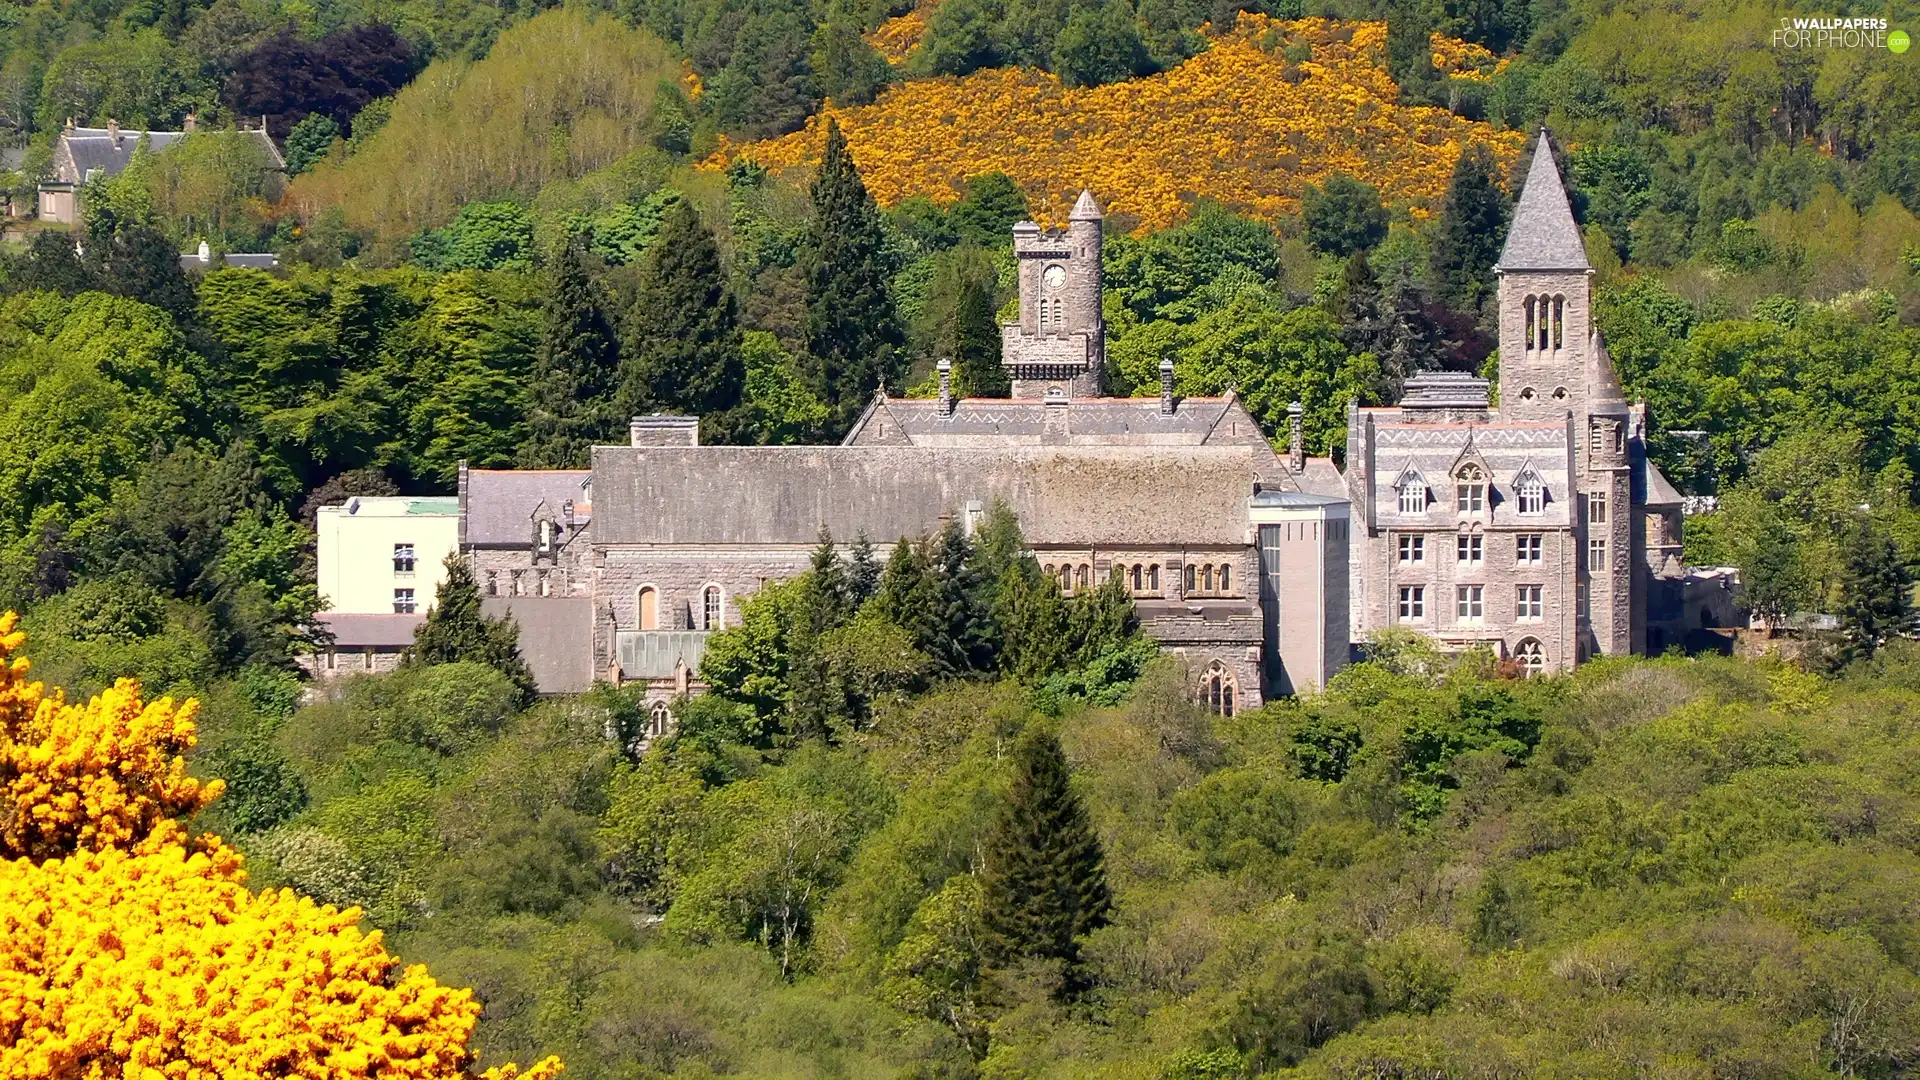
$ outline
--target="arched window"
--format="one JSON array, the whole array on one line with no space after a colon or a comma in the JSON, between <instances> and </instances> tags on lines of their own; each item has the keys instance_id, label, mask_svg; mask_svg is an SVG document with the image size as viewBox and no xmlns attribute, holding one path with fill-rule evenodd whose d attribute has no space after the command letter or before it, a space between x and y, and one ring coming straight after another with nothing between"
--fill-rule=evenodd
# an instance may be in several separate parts
<instances>
[{"instance_id":1,"label":"arched window","mask_svg":"<svg viewBox=\"0 0 1920 1080\"><path fill-rule=\"evenodd\" d=\"M670 708L665 701L656 701L650 706L647 733L649 739L659 739L667 735L672 728L672 717Z\"/></svg>"},{"instance_id":2,"label":"arched window","mask_svg":"<svg viewBox=\"0 0 1920 1080\"><path fill-rule=\"evenodd\" d=\"M1564 296L1556 295L1553 299L1552 337L1551 344L1553 349L1557 351L1563 347L1564 326L1563 326L1565 302Z\"/></svg>"},{"instance_id":3,"label":"arched window","mask_svg":"<svg viewBox=\"0 0 1920 1080\"><path fill-rule=\"evenodd\" d=\"M717 585L708 585L703 591L702 616L702 629L712 631L722 629L723 621L723 596L721 588Z\"/></svg>"},{"instance_id":4,"label":"arched window","mask_svg":"<svg viewBox=\"0 0 1920 1080\"><path fill-rule=\"evenodd\" d=\"M638 630L649 631L658 629L658 593L652 586L643 586L637 594Z\"/></svg>"},{"instance_id":5,"label":"arched window","mask_svg":"<svg viewBox=\"0 0 1920 1080\"><path fill-rule=\"evenodd\" d=\"M1080 564L1075 571L1075 585L1076 589L1084 589L1088 587L1090 583L1090 567L1086 564Z\"/></svg>"},{"instance_id":6,"label":"arched window","mask_svg":"<svg viewBox=\"0 0 1920 1080\"><path fill-rule=\"evenodd\" d=\"M1208 594L1215 592L1215 570L1212 564L1205 564L1202 570L1202 591Z\"/></svg>"},{"instance_id":7,"label":"arched window","mask_svg":"<svg viewBox=\"0 0 1920 1080\"><path fill-rule=\"evenodd\" d=\"M1184 566L1183 586L1184 593L1189 595L1197 592L1197 567L1193 564L1189 563Z\"/></svg>"},{"instance_id":8,"label":"arched window","mask_svg":"<svg viewBox=\"0 0 1920 1080\"><path fill-rule=\"evenodd\" d=\"M1416 479L1412 479L1400 486L1398 501L1400 512L1404 514L1421 514L1425 512L1427 501L1427 489L1424 483Z\"/></svg>"},{"instance_id":9,"label":"arched window","mask_svg":"<svg viewBox=\"0 0 1920 1080\"><path fill-rule=\"evenodd\" d=\"M1520 642L1515 648L1514 657L1529 676L1543 674L1545 666L1544 651L1538 639L1528 638Z\"/></svg>"},{"instance_id":10,"label":"arched window","mask_svg":"<svg viewBox=\"0 0 1920 1080\"><path fill-rule=\"evenodd\" d=\"M1158 594L1160 590L1160 567L1157 563L1147 566L1147 588L1150 593Z\"/></svg>"},{"instance_id":11,"label":"arched window","mask_svg":"<svg viewBox=\"0 0 1920 1080\"><path fill-rule=\"evenodd\" d=\"M1058 576L1059 586L1062 592L1072 592L1072 582L1071 578L1072 570L1071 566L1063 564L1058 567Z\"/></svg>"},{"instance_id":12,"label":"arched window","mask_svg":"<svg viewBox=\"0 0 1920 1080\"><path fill-rule=\"evenodd\" d=\"M1461 513L1478 513L1484 511L1485 501L1485 476L1477 465L1469 463L1461 468L1456 475L1456 497L1457 511Z\"/></svg>"},{"instance_id":13,"label":"arched window","mask_svg":"<svg viewBox=\"0 0 1920 1080\"><path fill-rule=\"evenodd\" d=\"M1202 676L1198 690L1199 701L1210 711L1220 716L1232 716L1236 713L1238 704L1237 683L1231 671L1220 660L1212 660Z\"/></svg>"},{"instance_id":14,"label":"arched window","mask_svg":"<svg viewBox=\"0 0 1920 1080\"><path fill-rule=\"evenodd\" d=\"M1129 571L1129 586L1132 593L1139 594L1143 589L1143 567L1139 564L1134 564Z\"/></svg>"},{"instance_id":15,"label":"arched window","mask_svg":"<svg viewBox=\"0 0 1920 1080\"><path fill-rule=\"evenodd\" d=\"M1527 296L1524 301L1525 321L1525 330L1524 347L1526 351L1533 351L1535 347L1536 333L1536 296Z\"/></svg>"},{"instance_id":16,"label":"arched window","mask_svg":"<svg viewBox=\"0 0 1920 1080\"><path fill-rule=\"evenodd\" d=\"M1230 565L1224 564L1219 567L1218 585L1220 593L1228 593L1231 591L1231 570Z\"/></svg>"}]
</instances>

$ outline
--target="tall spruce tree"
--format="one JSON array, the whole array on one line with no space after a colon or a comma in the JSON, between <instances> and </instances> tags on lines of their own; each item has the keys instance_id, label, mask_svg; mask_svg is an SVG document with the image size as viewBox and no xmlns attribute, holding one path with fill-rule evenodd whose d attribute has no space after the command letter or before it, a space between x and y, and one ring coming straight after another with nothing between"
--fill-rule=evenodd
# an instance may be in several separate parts
<instances>
[{"instance_id":1,"label":"tall spruce tree","mask_svg":"<svg viewBox=\"0 0 1920 1080\"><path fill-rule=\"evenodd\" d=\"M590 446L612 437L617 417L611 397L619 376L619 340L607 310L606 295L587 268L587 238L583 235L569 239L552 266L541 337L534 358L527 437L516 454L519 465L530 468L585 468Z\"/></svg>"},{"instance_id":2,"label":"tall spruce tree","mask_svg":"<svg viewBox=\"0 0 1920 1080\"><path fill-rule=\"evenodd\" d=\"M1474 311L1489 293L1493 263L1497 260L1504 233L1508 208L1506 197L1497 184L1494 159L1484 144L1469 143L1456 162L1430 245L1429 279L1437 294L1449 304L1463 311Z\"/></svg>"},{"instance_id":3,"label":"tall spruce tree","mask_svg":"<svg viewBox=\"0 0 1920 1080\"><path fill-rule=\"evenodd\" d=\"M1057 737L1037 723L1022 734L1015 747L1013 781L1006 800L984 842L982 876L987 960L993 967L1005 969L1025 960L1054 960L1064 967L1060 996L1073 997L1084 987L1079 954L1081 938L1108 922L1113 900L1105 878L1102 849L1085 809L1070 787L1069 770Z\"/></svg>"},{"instance_id":4,"label":"tall spruce tree","mask_svg":"<svg viewBox=\"0 0 1920 1080\"><path fill-rule=\"evenodd\" d=\"M864 606L878 592L882 568L876 559L873 546L865 531L860 531L851 547L846 585L849 604L856 609Z\"/></svg>"},{"instance_id":5,"label":"tall spruce tree","mask_svg":"<svg viewBox=\"0 0 1920 1080\"><path fill-rule=\"evenodd\" d=\"M843 431L855 420L875 388L897 375L903 360L904 338L890 290L891 271L881 216L855 166L836 121L830 121L823 157L811 189L812 217L805 246L806 310L804 330L806 368L816 394L831 410L834 430Z\"/></svg>"},{"instance_id":6,"label":"tall spruce tree","mask_svg":"<svg viewBox=\"0 0 1920 1080\"><path fill-rule=\"evenodd\" d=\"M845 569L829 532L822 526L809 571L800 584L798 611L794 617L789 646L788 702L789 724L792 734L800 738L825 736L833 720L845 711L846 695L821 644L824 636L844 625L850 616Z\"/></svg>"},{"instance_id":7,"label":"tall spruce tree","mask_svg":"<svg viewBox=\"0 0 1920 1080\"><path fill-rule=\"evenodd\" d=\"M878 590L873 600L882 615L911 635L917 647L927 652L926 644L937 639L940 631L935 617L934 598L928 554L923 543L917 544L903 537L895 546L880 576Z\"/></svg>"},{"instance_id":8,"label":"tall spruce tree","mask_svg":"<svg viewBox=\"0 0 1920 1080\"><path fill-rule=\"evenodd\" d=\"M1850 539L1840 590L1839 619L1843 659L1870 659L1886 642L1912 628L1912 580L1889 532L1870 521L1862 521Z\"/></svg>"},{"instance_id":9,"label":"tall spruce tree","mask_svg":"<svg viewBox=\"0 0 1920 1080\"><path fill-rule=\"evenodd\" d=\"M1000 632L999 669L1023 680L1035 682L1070 666L1075 651L1069 607L1055 580L1043 574L1029 559L1006 566L995 591L994 618Z\"/></svg>"},{"instance_id":10,"label":"tall spruce tree","mask_svg":"<svg viewBox=\"0 0 1920 1080\"><path fill-rule=\"evenodd\" d=\"M1010 380L1002 364L1001 333L991 295L991 283L982 281L973 275L965 275L960 284L951 322L942 336L940 348L953 362L956 393L964 397L1002 398L1009 396L1011 389Z\"/></svg>"},{"instance_id":11,"label":"tall spruce tree","mask_svg":"<svg viewBox=\"0 0 1920 1080\"><path fill-rule=\"evenodd\" d=\"M983 603L985 590L974 560L974 547L957 522L951 521L931 540L928 573L932 634L918 645L944 667L953 672L990 670L993 665L993 629L990 607Z\"/></svg>"},{"instance_id":12,"label":"tall spruce tree","mask_svg":"<svg viewBox=\"0 0 1920 1080\"><path fill-rule=\"evenodd\" d=\"M535 691L535 680L518 647L518 628L511 618L489 618L482 612L480 596L470 568L457 552L445 559L446 576L436 593L435 605L423 622L416 628L414 642L403 658L403 666L425 666L462 662L481 663L501 671L520 689L523 699L530 701Z\"/></svg>"},{"instance_id":13,"label":"tall spruce tree","mask_svg":"<svg viewBox=\"0 0 1920 1080\"><path fill-rule=\"evenodd\" d=\"M703 437L724 434L731 412L740 402L746 378L735 301L730 291L716 241L691 205L683 201L667 213L643 263L621 366L620 413L669 412L702 417Z\"/></svg>"}]
</instances>

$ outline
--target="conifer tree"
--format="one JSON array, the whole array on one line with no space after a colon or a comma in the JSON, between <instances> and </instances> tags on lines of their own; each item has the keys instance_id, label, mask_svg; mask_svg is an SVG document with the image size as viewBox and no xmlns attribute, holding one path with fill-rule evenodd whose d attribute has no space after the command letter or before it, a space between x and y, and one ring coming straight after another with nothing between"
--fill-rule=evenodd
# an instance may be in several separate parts
<instances>
[{"instance_id":1,"label":"conifer tree","mask_svg":"<svg viewBox=\"0 0 1920 1080\"><path fill-rule=\"evenodd\" d=\"M472 572L464 559L456 552L448 555L444 564L448 573L436 593L435 606L416 629L414 643L403 659L404 666L423 666L463 662L486 664L506 675L520 689L524 700L531 700L535 690L535 680L518 647L518 628L511 618L488 618L481 610L480 596Z\"/></svg>"},{"instance_id":2,"label":"conifer tree","mask_svg":"<svg viewBox=\"0 0 1920 1080\"><path fill-rule=\"evenodd\" d=\"M726 414L740 403L745 375L735 300L730 292L716 241L691 205L683 201L667 213L642 265L640 285L629 321L629 332L621 365L620 413L669 412L702 417L703 432L727 424Z\"/></svg>"},{"instance_id":3,"label":"conifer tree","mask_svg":"<svg viewBox=\"0 0 1920 1080\"><path fill-rule=\"evenodd\" d=\"M999 667L1017 678L1034 682L1068 667L1074 650L1068 605L1056 582L1039 571L1029 559L1008 566L1000 577L995 596L994 617L1000 632Z\"/></svg>"},{"instance_id":4,"label":"conifer tree","mask_svg":"<svg viewBox=\"0 0 1920 1080\"><path fill-rule=\"evenodd\" d=\"M611 395L619 375L619 342L608 312L605 293L587 270L587 237L578 235L565 244L552 269L541 337L534 358L527 437L516 455L521 466L531 468L585 468L590 446L613 435L615 416Z\"/></svg>"},{"instance_id":5,"label":"conifer tree","mask_svg":"<svg viewBox=\"0 0 1920 1080\"><path fill-rule=\"evenodd\" d=\"M853 162L837 123L830 120L823 157L811 189L812 215L806 244L805 267L807 286L804 334L809 378L818 397L830 407L834 430L845 430L865 406L874 389L897 374L905 341L890 291L891 274L881 216Z\"/></svg>"},{"instance_id":6,"label":"conifer tree","mask_svg":"<svg viewBox=\"0 0 1920 1080\"><path fill-rule=\"evenodd\" d=\"M1075 651L1072 659L1077 664L1085 664L1135 635L1139 627L1138 615L1126 583L1118 572L1112 572L1099 587L1075 600L1071 610L1071 628Z\"/></svg>"},{"instance_id":7,"label":"conifer tree","mask_svg":"<svg viewBox=\"0 0 1920 1080\"><path fill-rule=\"evenodd\" d=\"M799 604L789 640L788 709L791 731L796 737L824 736L835 716L844 711L845 695L820 644L824 636L846 623L850 613L847 602L845 572L830 534L823 525L808 574L800 581Z\"/></svg>"},{"instance_id":8,"label":"conifer tree","mask_svg":"<svg viewBox=\"0 0 1920 1080\"><path fill-rule=\"evenodd\" d=\"M846 586L849 605L855 609L862 607L875 595L879 587L881 568L875 557L873 545L865 532L861 531L857 535L851 550Z\"/></svg>"},{"instance_id":9,"label":"conifer tree","mask_svg":"<svg viewBox=\"0 0 1920 1080\"><path fill-rule=\"evenodd\" d=\"M1341 285L1332 305L1334 315L1341 325L1340 338L1351 353L1369 352L1379 359L1385 351L1386 327L1383 292L1364 250L1358 250L1348 258L1343 269Z\"/></svg>"},{"instance_id":10,"label":"conifer tree","mask_svg":"<svg viewBox=\"0 0 1920 1080\"><path fill-rule=\"evenodd\" d=\"M1913 615L1911 596L1912 580L1888 531L1865 521L1855 531L1848 548L1840 590L1839 620L1845 659L1870 659L1883 644L1912 627Z\"/></svg>"},{"instance_id":11,"label":"conifer tree","mask_svg":"<svg viewBox=\"0 0 1920 1080\"><path fill-rule=\"evenodd\" d=\"M1497 260L1506 222L1507 200L1496 181L1495 163L1489 150L1481 143L1470 143L1457 159L1432 238L1429 268L1431 283L1440 297L1460 310L1474 310L1491 289L1489 283L1493 264Z\"/></svg>"},{"instance_id":12,"label":"conifer tree","mask_svg":"<svg viewBox=\"0 0 1920 1080\"><path fill-rule=\"evenodd\" d=\"M985 952L991 966L1004 969L1024 960L1054 960L1065 966L1061 996L1073 996L1084 985L1078 968L1080 939L1107 922L1113 901L1104 874L1102 849L1084 807L1070 787L1068 767L1057 737L1037 723L1024 732L1015 747L1012 788L984 843L983 862Z\"/></svg>"},{"instance_id":13,"label":"conifer tree","mask_svg":"<svg viewBox=\"0 0 1920 1080\"><path fill-rule=\"evenodd\" d=\"M988 283L967 274L961 281L951 323L943 337L940 350L952 359L957 393L964 397L1008 397L1011 389L1009 378L1002 364L1001 335Z\"/></svg>"},{"instance_id":14,"label":"conifer tree","mask_svg":"<svg viewBox=\"0 0 1920 1080\"><path fill-rule=\"evenodd\" d=\"M926 645L938 637L939 629L934 616L934 601L927 553L922 546L903 537L895 546L879 580L879 586L873 602L879 605L880 614L909 633L917 646L926 651Z\"/></svg>"},{"instance_id":15,"label":"conifer tree","mask_svg":"<svg viewBox=\"0 0 1920 1080\"><path fill-rule=\"evenodd\" d=\"M927 577L932 634L919 642L920 648L950 671L988 670L992 667L993 637L990 609L983 604L982 582L973 561L974 548L957 523L951 520L932 541Z\"/></svg>"}]
</instances>

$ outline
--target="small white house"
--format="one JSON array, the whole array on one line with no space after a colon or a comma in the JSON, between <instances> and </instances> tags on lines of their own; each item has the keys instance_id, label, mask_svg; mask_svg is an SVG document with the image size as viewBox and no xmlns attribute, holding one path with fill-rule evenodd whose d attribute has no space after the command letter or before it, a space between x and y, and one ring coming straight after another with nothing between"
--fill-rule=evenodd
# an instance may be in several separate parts
<instances>
[{"instance_id":1,"label":"small white house","mask_svg":"<svg viewBox=\"0 0 1920 1080\"><path fill-rule=\"evenodd\" d=\"M317 517L317 583L327 614L425 614L445 576L444 560L458 545L459 505L456 497L383 497L357 496L340 505L320 508Z\"/></svg>"}]
</instances>

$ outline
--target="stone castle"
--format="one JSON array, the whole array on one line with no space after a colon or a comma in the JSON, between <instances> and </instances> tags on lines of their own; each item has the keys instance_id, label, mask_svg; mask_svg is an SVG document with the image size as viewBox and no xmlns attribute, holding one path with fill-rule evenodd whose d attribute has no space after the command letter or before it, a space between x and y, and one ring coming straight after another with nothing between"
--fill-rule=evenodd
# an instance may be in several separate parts
<instances>
[{"instance_id":1,"label":"stone castle","mask_svg":"<svg viewBox=\"0 0 1920 1080\"><path fill-rule=\"evenodd\" d=\"M736 621L738 604L764 584L803 572L822 527L844 543L863 533L880 547L957 522L971 532L995 499L1015 509L1035 559L1071 594L1118 574L1134 595L1145 632L1184 661L1197 698L1223 714L1324 685L1370 630L1409 626L1451 647L1485 647L1534 671L1566 670L1589 656L1662 648L1679 613L1679 497L1645 455L1646 410L1624 402L1590 314L1591 270L1543 134L1499 264L1501 405L1493 406L1486 381L1447 372L1415 376L1397 407L1350 409L1345 471L1303 452L1297 405L1281 453L1231 390L1215 399L1177 396L1172 361L1162 362L1158 397L1103 397L1105 337L1101 314L1101 208L1083 192L1064 230L1015 225L1020 321L1003 327L1003 360L1014 386L1010 399L956 399L944 362L935 399L877 395L839 446L700 446L697 417L635 417L628 445L595 447L588 471L461 471L458 549L470 559L492 610L513 612L544 690L579 690L597 679L647 682L663 725L667 699L698 688L698 666L708 634Z\"/></svg>"}]
</instances>

